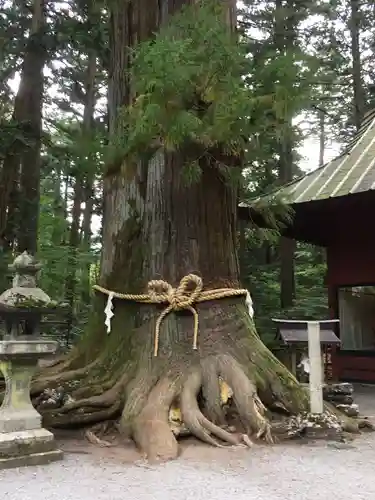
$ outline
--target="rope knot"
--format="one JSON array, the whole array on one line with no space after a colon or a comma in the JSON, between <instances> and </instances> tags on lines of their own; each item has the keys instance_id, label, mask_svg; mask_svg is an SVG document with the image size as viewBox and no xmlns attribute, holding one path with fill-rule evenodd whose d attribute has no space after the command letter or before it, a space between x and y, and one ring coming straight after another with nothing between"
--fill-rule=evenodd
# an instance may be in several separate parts
<instances>
[{"instance_id":1,"label":"rope knot","mask_svg":"<svg viewBox=\"0 0 375 500\"><path fill-rule=\"evenodd\" d=\"M158 350L160 327L162 321L171 311L188 310L194 315L194 335L193 348L197 350L198 320L198 314L193 305L198 299L203 289L203 281L198 275L190 274L182 278L177 288L173 288L169 283L163 280L153 280L148 283L148 294L151 300L156 303L167 303L169 304L160 315L157 321L156 325L155 344L154 355L157 356Z\"/></svg>"},{"instance_id":2,"label":"rope knot","mask_svg":"<svg viewBox=\"0 0 375 500\"><path fill-rule=\"evenodd\" d=\"M203 289L203 281L198 275L190 274L182 278L177 288L173 288L170 284L163 280L153 280L148 283L148 293L152 301L156 303L169 303L169 307L176 311L190 308L198 299Z\"/></svg>"},{"instance_id":3,"label":"rope knot","mask_svg":"<svg viewBox=\"0 0 375 500\"><path fill-rule=\"evenodd\" d=\"M135 301L146 304L168 304L159 316L156 322L155 334L154 355L158 356L158 350L160 327L162 321L171 311L188 310L193 314L194 320L194 332L193 349L197 349L198 323L198 313L195 308L195 303L245 295L250 317L253 317L252 301L248 290L244 289L222 288L210 290L203 290L203 281L198 275L190 274L182 278L177 288L173 288L169 283L163 280L153 280L148 283L148 293L140 295L119 293L107 289L95 284L94 289L102 292L108 295L108 299L107 306L105 310L107 328L110 329L110 321L113 314L113 308L112 299L115 297L121 299Z\"/></svg>"}]
</instances>

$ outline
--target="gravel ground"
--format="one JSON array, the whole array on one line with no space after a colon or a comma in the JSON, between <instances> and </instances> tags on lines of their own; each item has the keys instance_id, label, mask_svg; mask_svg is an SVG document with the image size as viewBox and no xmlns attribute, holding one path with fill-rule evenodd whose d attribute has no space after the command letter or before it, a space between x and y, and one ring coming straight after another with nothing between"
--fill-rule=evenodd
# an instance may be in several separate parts
<instances>
[{"instance_id":1,"label":"gravel ground","mask_svg":"<svg viewBox=\"0 0 375 500\"><path fill-rule=\"evenodd\" d=\"M313 445L295 445L267 447L259 445L251 450L236 452L229 450L215 450L193 445L187 446L179 460L159 466L130 465L117 459L88 454L67 453L64 461L47 466L0 471L0 500L21 500L163 500L176 497L180 500L228 500L232 498L239 500L326 500L332 498L343 500L368 500L375 497L374 467L375 459L375 434L365 434L344 448L335 448L332 443L321 443ZM368 412L375 409L375 392L356 398Z\"/></svg>"}]
</instances>

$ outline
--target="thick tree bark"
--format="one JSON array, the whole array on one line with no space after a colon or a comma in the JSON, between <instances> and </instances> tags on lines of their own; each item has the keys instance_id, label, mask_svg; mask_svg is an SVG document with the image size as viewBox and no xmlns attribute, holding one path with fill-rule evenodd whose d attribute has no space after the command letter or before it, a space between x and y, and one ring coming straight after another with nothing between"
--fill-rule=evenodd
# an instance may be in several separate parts
<instances>
[{"instance_id":1,"label":"thick tree bark","mask_svg":"<svg viewBox=\"0 0 375 500\"><path fill-rule=\"evenodd\" d=\"M156 305L142 305L132 301L115 300L111 332L106 336L103 325L106 297L99 294L94 302L95 310L87 334L71 355L34 382L32 393L36 397L47 387L63 385L75 400L56 410L44 410L45 424L57 426L84 425L120 418L120 431L131 436L143 452L151 459L175 458L179 450L171 421L171 410L175 408L187 430L202 440L216 446L239 444L245 434L269 440L270 430L266 407L272 408L276 402L286 411L295 413L307 406L306 393L282 364L271 354L258 337L245 305L244 297L218 300L195 304L199 320L198 349L192 349L193 321L190 311L172 312L161 323L158 357L153 354L156 322L164 308ZM147 165L140 163L131 179L114 170L104 179L104 202L103 242L100 283L108 289L125 293L144 293L150 280L163 279L175 288L183 276L192 273L200 274L206 289L221 287L240 287L237 253L237 189L223 179L215 165L204 165L200 181L191 185L185 184L181 175L183 157L159 151ZM153 6L143 1L128 3L119 0L111 2L111 56L109 112L111 133L116 133L116 120L120 107L129 102L130 89L126 77L129 60L127 50L138 40L148 38L164 19L185 2L155 0ZM240 417L239 433L232 433L224 426L228 416L224 410L220 394L220 378L233 390L233 401ZM231 9L228 19L233 20L234 3L227 3Z\"/></svg>"}]
</instances>

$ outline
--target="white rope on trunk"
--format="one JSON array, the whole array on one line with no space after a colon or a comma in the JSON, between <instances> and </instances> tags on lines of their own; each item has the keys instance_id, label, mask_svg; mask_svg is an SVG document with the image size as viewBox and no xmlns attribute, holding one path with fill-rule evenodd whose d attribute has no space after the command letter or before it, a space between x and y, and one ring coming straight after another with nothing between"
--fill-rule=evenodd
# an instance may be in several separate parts
<instances>
[{"instance_id":1,"label":"white rope on trunk","mask_svg":"<svg viewBox=\"0 0 375 500\"><path fill-rule=\"evenodd\" d=\"M157 356L160 330L160 324L167 315L173 311L186 310L190 310L194 317L194 332L193 349L197 349L198 323L198 313L194 305L201 302L239 296L245 296L245 300L250 318L253 319L254 315L253 302L249 291L245 289L239 289L225 288L209 290L203 290L203 280L198 276L191 274L183 277L178 287L174 288L168 283L162 280L153 280L148 283L148 293L140 295L128 294L124 294L112 291L95 284L94 289L108 295L106 306L104 310L105 318L105 323L108 335L111 331L111 320L114 315L113 309L114 309L113 299L116 298L150 304L167 304L166 308L160 313L156 323L154 355Z\"/></svg>"}]
</instances>

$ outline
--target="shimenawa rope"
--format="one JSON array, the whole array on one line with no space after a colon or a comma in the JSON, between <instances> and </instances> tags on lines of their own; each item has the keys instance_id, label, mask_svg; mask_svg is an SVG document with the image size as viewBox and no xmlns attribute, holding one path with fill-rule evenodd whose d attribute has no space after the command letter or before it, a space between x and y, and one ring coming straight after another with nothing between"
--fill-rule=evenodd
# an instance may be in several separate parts
<instances>
[{"instance_id":1,"label":"shimenawa rope","mask_svg":"<svg viewBox=\"0 0 375 500\"><path fill-rule=\"evenodd\" d=\"M194 306L197 303L219 299L245 295L247 303L249 307L249 313L252 318L252 302L248 290L244 289L239 289L225 288L210 290L203 290L203 281L198 275L190 274L182 278L177 288L173 288L169 283L163 280L153 280L148 283L148 293L139 295L114 292L98 285L94 285L94 289L108 295L108 299L107 306L105 311L107 315L106 324L110 332L110 320L113 315L112 308L112 299L115 298L149 304L168 304L159 316L156 322L154 345L154 356L158 355L160 331L160 327L163 320L171 311L188 310L193 314L194 324L193 349L197 349L197 342L199 322L198 313Z\"/></svg>"}]
</instances>

